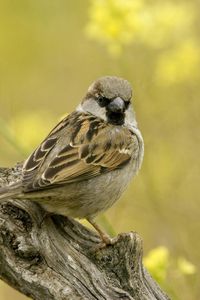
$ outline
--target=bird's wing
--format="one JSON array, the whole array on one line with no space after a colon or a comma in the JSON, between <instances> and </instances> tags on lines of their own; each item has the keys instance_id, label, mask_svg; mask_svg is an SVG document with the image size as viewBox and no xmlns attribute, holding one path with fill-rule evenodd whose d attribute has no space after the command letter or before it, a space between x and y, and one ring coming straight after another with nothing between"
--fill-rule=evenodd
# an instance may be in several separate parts
<instances>
[{"instance_id":1,"label":"bird's wing","mask_svg":"<svg viewBox=\"0 0 200 300\"><path fill-rule=\"evenodd\" d=\"M44 189L68 183L86 180L106 172L120 168L130 160L133 155L137 158L139 147L137 137L126 127L109 125L102 120L91 115L76 112L68 116L55 127L49 135L25 162L23 170L23 187L25 192Z\"/></svg>"}]
</instances>

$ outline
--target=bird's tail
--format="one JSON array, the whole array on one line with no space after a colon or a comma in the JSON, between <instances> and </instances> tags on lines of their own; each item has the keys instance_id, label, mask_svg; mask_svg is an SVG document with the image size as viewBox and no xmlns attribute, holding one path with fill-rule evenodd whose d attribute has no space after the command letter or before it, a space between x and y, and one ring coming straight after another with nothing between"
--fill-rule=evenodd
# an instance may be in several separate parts
<instances>
[{"instance_id":1,"label":"bird's tail","mask_svg":"<svg viewBox=\"0 0 200 300\"><path fill-rule=\"evenodd\" d=\"M21 190L20 186L21 186L19 182L13 184L12 185L0 188L0 201L12 198L13 196L13 198L19 196L21 194Z\"/></svg>"}]
</instances>

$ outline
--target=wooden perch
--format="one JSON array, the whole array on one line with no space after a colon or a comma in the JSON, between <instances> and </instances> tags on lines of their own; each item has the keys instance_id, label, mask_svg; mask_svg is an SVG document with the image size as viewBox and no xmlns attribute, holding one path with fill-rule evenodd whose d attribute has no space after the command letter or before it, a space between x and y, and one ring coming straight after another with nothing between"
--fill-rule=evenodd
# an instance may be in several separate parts
<instances>
[{"instance_id":1,"label":"wooden perch","mask_svg":"<svg viewBox=\"0 0 200 300\"><path fill-rule=\"evenodd\" d=\"M74 220L57 215L44 217L45 214L38 204L28 201L11 200L0 203L0 277L14 288L33 299L40 300L63 300L94 299L115 300L119 299L130 300L169 300L168 296L161 290L142 265L142 242L140 237L134 232L120 235L117 244L95 251L95 248L100 241L99 237L93 232ZM4 186L15 181L20 179L21 173L21 166L19 165L12 169L0 168L0 186Z\"/></svg>"}]
</instances>

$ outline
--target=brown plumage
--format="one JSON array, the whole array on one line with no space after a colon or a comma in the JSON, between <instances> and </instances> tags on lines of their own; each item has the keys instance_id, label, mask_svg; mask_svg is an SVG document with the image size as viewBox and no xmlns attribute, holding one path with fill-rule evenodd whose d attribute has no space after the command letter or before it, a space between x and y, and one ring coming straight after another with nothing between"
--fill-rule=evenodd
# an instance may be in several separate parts
<instances>
[{"instance_id":1,"label":"brown plumage","mask_svg":"<svg viewBox=\"0 0 200 300\"><path fill-rule=\"evenodd\" d=\"M99 232L104 242L108 243L112 242L98 227L93 219L97 214L111 206L120 196L133 176L135 175L141 164L143 155L143 141L140 133L138 129L130 103L132 94L130 84L126 80L116 77L108 77L103 77L96 81L90 86L86 95L81 103L75 111L65 118L56 126L39 146L28 158L24 163L23 170L22 180L14 185L0 190L0 199L5 199L13 196L20 199L30 199L36 201L49 211L80 218L86 217L94 226Z\"/></svg>"},{"instance_id":2,"label":"brown plumage","mask_svg":"<svg viewBox=\"0 0 200 300\"><path fill-rule=\"evenodd\" d=\"M103 172L108 172L115 169L120 168L130 160L133 150L138 148L138 144L136 136L134 137L130 130L124 127L116 130L114 126L101 121L101 119L93 120L92 114L82 114L75 112L67 117L62 122L62 129L59 129L59 135L56 127L52 132L31 155L27 160L23 169L23 179L22 183L24 192L33 191L36 189L44 189L51 185L55 185L86 180L98 175ZM61 126L59 122L58 128ZM64 139L66 142L62 143Z\"/></svg>"}]
</instances>

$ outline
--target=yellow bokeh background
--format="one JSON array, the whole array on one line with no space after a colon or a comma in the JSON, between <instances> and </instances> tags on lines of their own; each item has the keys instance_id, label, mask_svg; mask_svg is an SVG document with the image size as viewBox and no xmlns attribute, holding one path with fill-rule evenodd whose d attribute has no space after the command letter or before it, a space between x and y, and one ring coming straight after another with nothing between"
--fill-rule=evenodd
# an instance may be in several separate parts
<instances>
[{"instance_id":1,"label":"yellow bokeh background","mask_svg":"<svg viewBox=\"0 0 200 300\"><path fill-rule=\"evenodd\" d=\"M138 232L144 241L144 261L151 273L174 300L196 300L200 298L199 282L200 252L199 236L200 232L200 202L199 198L200 186L199 164L200 140L199 136L200 128L200 28L199 20L200 4L197 0L190 1L178 0L173 1L121 0L98 0L54 1L0 0L0 166L12 166L15 162L23 160L45 136L64 114L71 112L78 104L92 81L101 75L115 75L125 77L132 83L134 91L133 101L139 126L145 140L145 153L143 166L139 174L118 203L111 208L99 221L111 234L133 230ZM21 300L26 298L3 283L0 283L0 300Z\"/></svg>"}]
</instances>

